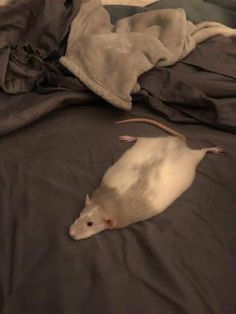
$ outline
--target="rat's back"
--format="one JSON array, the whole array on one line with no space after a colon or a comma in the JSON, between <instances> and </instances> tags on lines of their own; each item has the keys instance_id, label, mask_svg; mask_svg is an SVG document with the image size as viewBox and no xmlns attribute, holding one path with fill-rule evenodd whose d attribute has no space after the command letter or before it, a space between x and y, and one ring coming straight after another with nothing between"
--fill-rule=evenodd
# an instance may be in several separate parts
<instances>
[{"instance_id":1,"label":"rat's back","mask_svg":"<svg viewBox=\"0 0 236 314\"><path fill-rule=\"evenodd\" d=\"M164 210L190 186L194 178L197 165L205 154L200 150L193 150L187 147L184 141L176 137L168 136L167 137L151 138L138 138L137 142L126 152L121 157L113 166L108 169L103 178L102 184L116 191L122 200L121 216L125 217L127 215L133 220L126 223L128 224L149 218L159 213ZM134 213L129 212L134 210Z\"/></svg>"},{"instance_id":2,"label":"rat's back","mask_svg":"<svg viewBox=\"0 0 236 314\"><path fill-rule=\"evenodd\" d=\"M137 180L140 174L141 169L149 167L151 168L155 165L154 171L157 167L161 169L163 162L169 160L170 162L180 155L182 151L187 148L186 144L181 140L174 137L169 136L165 137L148 138L139 137L134 145L128 150L116 161L114 165L109 168L106 172L103 178L102 183L112 188L116 188L121 194L127 191Z\"/></svg>"}]
</instances>

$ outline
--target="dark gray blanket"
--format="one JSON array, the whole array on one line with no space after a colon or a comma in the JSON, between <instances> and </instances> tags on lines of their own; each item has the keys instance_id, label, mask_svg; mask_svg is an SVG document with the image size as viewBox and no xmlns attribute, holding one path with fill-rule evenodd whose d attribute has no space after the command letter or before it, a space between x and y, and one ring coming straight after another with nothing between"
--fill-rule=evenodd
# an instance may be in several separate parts
<instances>
[{"instance_id":1,"label":"dark gray blanket","mask_svg":"<svg viewBox=\"0 0 236 314\"><path fill-rule=\"evenodd\" d=\"M236 66L235 62L236 52L236 38L230 38L218 37L202 44L197 47L193 53L174 66L160 69L154 69L141 77L139 81L141 88L140 93L135 96L135 100L149 105L172 121L179 122L189 122L193 123L200 122L206 123L214 127L223 129L231 132L236 133L235 106L236 100L235 96L236 84Z\"/></svg>"},{"instance_id":2,"label":"dark gray blanket","mask_svg":"<svg viewBox=\"0 0 236 314\"><path fill-rule=\"evenodd\" d=\"M191 21L196 24L203 21L213 21L221 23L233 28L236 28L236 12L234 11L236 9L236 4L235 0L231 1L231 3L234 3L234 10L227 9L220 6L227 6L228 1L221 1L223 0L216 1L212 0L213 3L209 3L203 0L160 0L148 6L143 8L130 6L114 5L109 5L105 6L106 10L108 11L111 18L111 22L114 23L121 18L133 15L133 14L138 13L144 12L152 10L172 8L182 8L185 10L187 19Z\"/></svg>"},{"instance_id":3,"label":"dark gray blanket","mask_svg":"<svg viewBox=\"0 0 236 314\"><path fill-rule=\"evenodd\" d=\"M225 1L217 0L206 0L206 2L207 2L219 5L219 6L224 7L229 9L234 10L236 9L236 4L235 0L223 0Z\"/></svg>"},{"instance_id":4,"label":"dark gray blanket","mask_svg":"<svg viewBox=\"0 0 236 314\"><path fill-rule=\"evenodd\" d=\"M131 114L125 114L110 106L102 107L95 102L85 107L72 106L54 112L24 129L1 138L0 145L0 239L0 313L5 314L36 314L47 313L70 314L135 314L139 313L160 314L233 314L236 309L236 209L235 177L236 169L236 146L235 135L200 126L168 124L165 119L160 120L187 135L189 145L196 147L217 145L225 147L226 156L208 155L198 168L196 179L192 187L164 213L148 221L137 224L123 230L106 232L84 241L74 241L68 235L68 228L83 207L86 193L90 193L98 185L105 170L131 145L117 142L117 137L122 134L137 136L160 136L164 133L153 127L145 125L131 125L115 126L114 122L122 118L144 116L157 119L156 113L136 105Z\"/></svg>"}]
</instances>

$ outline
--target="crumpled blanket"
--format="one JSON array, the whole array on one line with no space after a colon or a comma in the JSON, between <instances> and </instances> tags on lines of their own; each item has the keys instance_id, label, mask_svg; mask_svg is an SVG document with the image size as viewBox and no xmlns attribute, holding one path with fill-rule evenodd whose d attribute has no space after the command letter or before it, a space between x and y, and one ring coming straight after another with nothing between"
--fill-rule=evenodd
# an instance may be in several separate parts
<instances>
[{"instance_id":1,"label":"crumpled blanket","mask_svg":"<svg viewBox=\"0 0 236 314\"><path fill-rule=\"evenodd\" d=\"M222 24L214 22L202 22L196 25L187 20L184 9L164 9L141 13L117 21L115 25L112 25L109 15L102 5L101 0L87 0L82 5L78 14L72 23L67 45L65 56L60 58L60 63L75 75L90 89L98 95L115 106L122 109L131 110L131 94L139 91L139 86L136 81L140 75L154 67L170 66L187 56L198 44L214 36L219 35L229 36L236 35L236 30L230 28Z\"/></svg>"},{"instance_id":2,"label":"crumpled blanket","mask_svg":"<svg viewBox=\"0 0 236 314\"><path fill-rule=\"evenodd\" d=\"M2 66L0 73L0 87L6 92L10 94L14 94L23 93L29 92L34 89L36 82L41 80L44 76L45 71L45 67L43 62L38 51L28 43L20 47L16 46L11 46L7 45L0 49L0 63Z\"/></svg>"},{"instance_id":3,"label":"crumpled blanket","mask_svg":"<svg viewBox=\"0 0 236 314\"><path fill-rule=\"evenodd\" d=\"M55 62L56 57L64 54L64 48L71 21L77 16L80 6L79 0L73 3L69 0L58 0L55 2L44 0L19 0L15 1L10 1L5 5L0 7L0 89L9 94L21 94L35 91L38 85L45 80L47 72L46 68L48 63Z\"/></svg>"}]
</instances>

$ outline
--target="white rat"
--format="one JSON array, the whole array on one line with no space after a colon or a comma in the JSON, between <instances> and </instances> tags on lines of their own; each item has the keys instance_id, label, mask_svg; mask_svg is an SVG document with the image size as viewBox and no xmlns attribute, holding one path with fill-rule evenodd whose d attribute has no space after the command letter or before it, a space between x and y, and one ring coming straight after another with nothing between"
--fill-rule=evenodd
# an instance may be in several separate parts
<instances>
[{"instance_id":1,"label":"white rat","mask_svg":"<svg viewBox=\"0 0 236 314\"><path fill-rule=\"evenodd\" d=\"M91 197L86 196L85 206L80 215L71 226L69 232L70 236L76 240L88 238L104 230L109 229L122 228L134 223L148 219L162 212L166 209L185 191L190 187L194 179L197 166L208 152L219 154L223 153L223 148L217 147L198 149L191 149L187 146L183 135L173 130L154 120L138 118L121 121L117 123L136 122L142 122L152 124L175 136L157 137L151 138L123 136L119 137L120 141L129 142L133 141L137 142L127 151L106 171L100 185L93 193Z\"/></svg>"}]
</instances>

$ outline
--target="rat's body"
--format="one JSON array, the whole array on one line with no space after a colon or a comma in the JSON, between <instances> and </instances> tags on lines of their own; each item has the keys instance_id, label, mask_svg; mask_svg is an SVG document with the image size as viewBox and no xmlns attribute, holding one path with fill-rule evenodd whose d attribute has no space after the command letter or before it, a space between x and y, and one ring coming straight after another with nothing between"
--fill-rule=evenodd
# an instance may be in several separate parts
<instances>
[{"instance_id":1,"label":"rat's body","mask_svg":"<svg viewBox=\"0 0 236 314\"><path fill-rule=\"evenodd\" d=\"M188 147L180 134L177 138L173 136L149 138L134 138L127 136L120 137L120 140L127 142L136 141L132 148L125 152L116 163L107 170L99 187L95 190L90 199L87 197L85 209L82 211L80 216L71 227L70 231L70 235L77 240L86 238L106 229L111 228L122 228L134 223L150 218L162 212L167 208L185 191L189 188L193 181L195 176L196 168L207 152L221 153L223 149L217 148L213 148L194 150Z\"/></svg>"}]
</instances>

